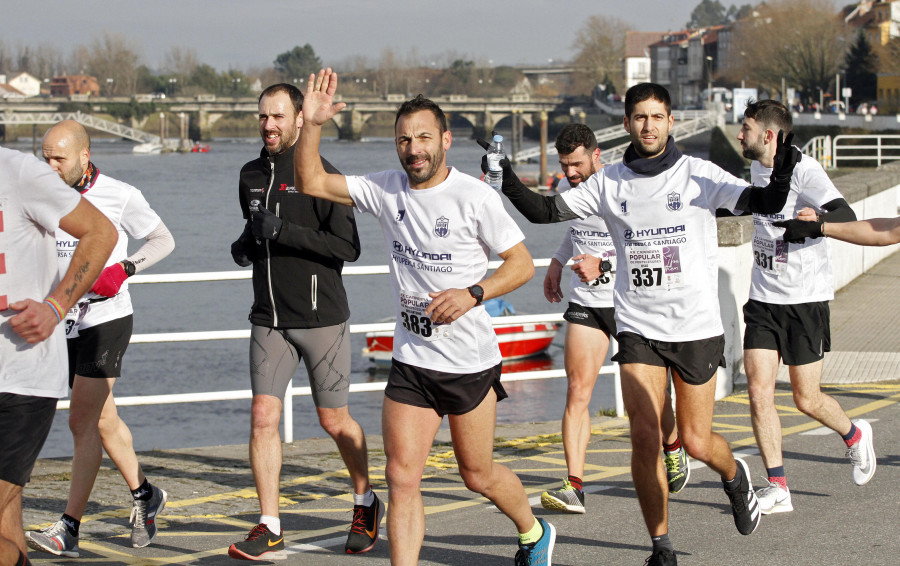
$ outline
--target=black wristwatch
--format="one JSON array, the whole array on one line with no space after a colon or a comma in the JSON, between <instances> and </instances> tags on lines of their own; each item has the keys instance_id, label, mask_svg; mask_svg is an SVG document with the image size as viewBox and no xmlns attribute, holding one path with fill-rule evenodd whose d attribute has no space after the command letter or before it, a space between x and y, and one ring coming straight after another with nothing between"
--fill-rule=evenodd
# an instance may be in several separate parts
<instances>
[{"instance_id":1,"label":"black wristwatch","mask_svg":"<svg viewBox=\"0 0 900 566\"><path fill-rule=\"evenodd\" d=\"M126 259L122 260L123 268L125 272L128 277L135 275L136 267L133 262L130 261Z\"/></svg>"},{"instance_id":2,"label":"black wristwatch","mask_svg":"<svg viewBox=\"0 0 900 566\"><path fill-rule=\"evenodd\" d=\"M484 296L484 291L481 286L476 284L469 287L467 289L469 293L472 297L476 299L476 303L475 306L478 306L482 304Z\"/></svg>"}]
</instances>

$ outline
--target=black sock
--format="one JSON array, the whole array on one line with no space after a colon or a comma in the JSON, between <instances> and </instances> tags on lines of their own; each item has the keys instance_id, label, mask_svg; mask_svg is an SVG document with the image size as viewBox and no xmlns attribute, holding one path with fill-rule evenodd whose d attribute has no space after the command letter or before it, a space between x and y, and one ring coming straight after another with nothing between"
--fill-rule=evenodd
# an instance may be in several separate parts
<instances>
[{"instance_id":1,"label":"black sock","mask_svg":"<svg viewBox=\"0 0 900 566\"><path fill-rule=\"evenodd\" d=\"M743 477L742 469L740 464L738 464L736 473L734 479L727 480L723 478L723 482L726 489L730 491L736 490L741 488Z\"/></svg>"},{"instance_id":2,"label":"black sock","mask_svg":"<svg viewBox=\"0 0 900 566\"><path fill-rule=\"evenodd\" d=\"M146 478L143 482L137 489L131 490L134 499L137 500L148 501L152 496L152 491L151 486Z\"/></svg>"},{"instance_id":3,"label":"black sock","mask_svg":"<svg viewBox=\"0 0 900 566\"><path fill-rule=\"evenodd\" d=\"M656 552L663 549L668 550L674 553L674 547L670 540L668 533L655 537L651 537L652 545L652 552Z\"/></svg>"},{"instance_id":4,"label":"black sock","mask_svg":"<svg viewBox=\"0 0 900 566\"><path fill-rule=\"evenodd\" d=\"M19 552L19 557L17 563L16 561L16 566L31 566L32 563L29 560L25 554L20 551Z\"/></svg>"},{"instance_id":5,"label":"black sock","mask_svg":"<svg viewBox=\"0 0 900 566\"><path fill-rule=\"evenodd\" d=\"M66 527L70 535L74 537L78 537L80 525L80 521L64 513L61 518L62 521Z\"/></svg>"}]
</instances>

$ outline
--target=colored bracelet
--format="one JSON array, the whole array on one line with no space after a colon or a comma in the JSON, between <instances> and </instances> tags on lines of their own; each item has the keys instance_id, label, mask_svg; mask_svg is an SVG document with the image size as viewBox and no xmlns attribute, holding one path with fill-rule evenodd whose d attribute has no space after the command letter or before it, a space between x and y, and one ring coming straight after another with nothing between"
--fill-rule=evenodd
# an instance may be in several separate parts
<instances>
[{"instance_id":1,"label":"colored bracelet","mask_svg":"<svg viewBox=\"0 0 900 566\"><path fill-rule=\"evenodd\" d=\"M64 312L61 306L55 298L51 297L47 297L43 302L51 306L58 319L58 322L61 322L63 317Z\"/></svg>"}]
</instances>

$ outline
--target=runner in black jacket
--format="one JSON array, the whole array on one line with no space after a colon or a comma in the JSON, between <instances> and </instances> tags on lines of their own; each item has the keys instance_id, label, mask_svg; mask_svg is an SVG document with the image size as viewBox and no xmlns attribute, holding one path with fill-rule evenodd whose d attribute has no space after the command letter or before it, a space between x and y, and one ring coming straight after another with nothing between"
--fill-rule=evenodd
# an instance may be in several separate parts
<instances>
[{"instance_id":1,"label":"runner in black jacket","mask_svg":"<svg viewBox=\"0 0 900 566\"><path fill-rule=\"evenodd\" d=\"M240 239L242 252L253 262L254 302L249 317L253 324L278 328L313 328L338 324L349 319L349 307L341 276L344 261L356 261L361 251L352 208L303 195L294 186L293 157L295 145L281 153L270 156L264 148L259 158L247 163L241 170L239 187L240 205L247 223ZM252 233L252 204L254 200L283 221L277 239L255 238ZM323 159L326 170L337 173L337 169Z\"/></svg>"},{"instance_id":2,"label":"runner in black jacket","mask_svg":"<svg viewBox=\"0 0 900 566\"><path fill-rule=\"evenodd\" d=\"M350 362L349 307L341 276L344 261L356 261L361 251L352 208L302 194L294 185L294 150L302 122L302 93L290 84L276 84L264 90L259 99L259 127L265 147L258 158L246 164L240 172L239 191L241 209L247 221L242 235L232 246L232 255L238 266L253 266L254 302L251 311L250 371L253 394L250 446L250 459L261 509L260 522L245 539L230 546L229 555L237 559L268 560L286 557L279 511L279 480L282 458L279 422L287 387L302 358L305 364L320 425L335 441L348 470L353 487L354 518L344 550L348 553L368 552L376 543L384 507L369 486L367 451L364 432L348 411ZM323 159L323 164L329 171L338 171Z\"/></svg>"}]
</instances>

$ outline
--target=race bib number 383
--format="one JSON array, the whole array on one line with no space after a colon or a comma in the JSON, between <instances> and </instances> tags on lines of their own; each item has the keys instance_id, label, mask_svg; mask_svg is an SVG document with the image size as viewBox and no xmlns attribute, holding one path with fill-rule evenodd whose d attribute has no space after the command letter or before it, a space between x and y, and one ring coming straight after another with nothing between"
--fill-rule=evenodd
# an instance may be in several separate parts
<instances>
[{"instance_id":1,"label":"race bib number 383","mask_svg":"<svg viewBox=\"0 0 900 566\"><path fill-rule=\"evenodd\" d=\"M682 287L684 283L680 257L680 250L678 246L662 246L658 247L632 247L627 250L628 258L628 272L631 289L666 290Z\"/></svg>"},{"instance_id":2,"label":"race bib number 383","mask_svg":"<svg viewBox=\"0 0 900 566\"><path fill-rule=\"evenodd\" d=\"M440 324L432 322L429 316L425 314L425 310L432 300L427 293L421 293L405 291L401 291L399 296L400 306L400 321L406 331L417 336L426 341L432 341L452 337L452 324Z\"/></svg>"}]
</instances>

